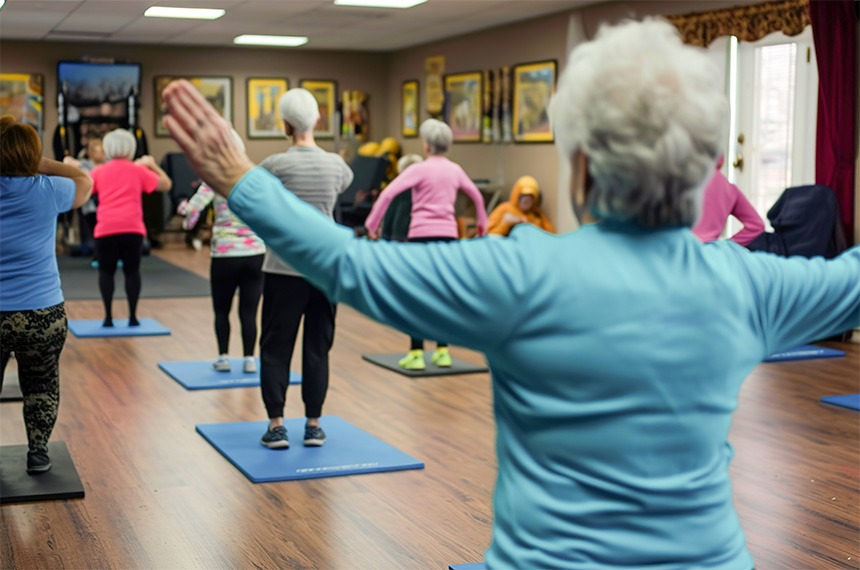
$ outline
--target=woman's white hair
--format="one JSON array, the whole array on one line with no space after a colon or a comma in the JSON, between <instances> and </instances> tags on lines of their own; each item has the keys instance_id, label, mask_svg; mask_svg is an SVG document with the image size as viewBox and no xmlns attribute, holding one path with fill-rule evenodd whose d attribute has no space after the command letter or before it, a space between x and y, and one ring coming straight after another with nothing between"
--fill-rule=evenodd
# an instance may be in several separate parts
<instances>
[{"instance_id":1,"label":"woman's white hair","mask_svg":"<svg viewBox=\"0 0 860 570\"><path fill-rule=\"evenodd\" d=\"M137 149L137 142L135 136L129 131L125 129L116 129L106 134L102 141L103 149L107 158L122 158L133 159Z\"/></svg>"},{"instance_id":2,"label":"woman's white hair","mask_svg":"<svg viewBox=\"0 0 860 570\"><path fill-rule=\"evenodd\" d=\"M293 129L296 134L301 134L312 131L320 117L318 102L310 92L303 88L292 88L282 95L279 101L279 110L281 118L287 122Z\"/></svg>"},{"instance_id":3,"label":"woman's white hair","mask_svg":"<svg viewBox=\"0 0 860 570\"><path fill-rule=\"evenodd\" d=\"M703 190L725 141L727 128L727 101L717 80L718 74L715 66L702 49L684 45L674 27L663 20L649 19L600 29L595 40L576 47L571 53L550 108L550 115L559 151L569 160L578 150L588 157L588 168L592 181L590 201L591 211L599 218L634 222L645 227L692 226L699 217Z\"/></svg>"},{"instance_id":4,"label":"woman's white hair","mask_svg":"<svg viewBox=\"0 0 860 570\"><path fill-rule=\"evenodd\" d=\"M451 128L444 122L434 119L427 119L420 125L419 134L421 138L429 147L430 154L435 155L445 154L449 149L453 141L453 134Z\"/></svg>"},{"instance_id":5,"label":"woman's white hair","mask_svg":"<svg viewBox=\"0 0 860 570\"><path fill-rule=\"evenodd\" d=\"M412 153L413 154L407 154L403 156L399 159L397 163L397 167L398 173L403 172L407 168L412 165L419 163L423 161L423 159L420 155Z\"/></svg>"}]
</instances>

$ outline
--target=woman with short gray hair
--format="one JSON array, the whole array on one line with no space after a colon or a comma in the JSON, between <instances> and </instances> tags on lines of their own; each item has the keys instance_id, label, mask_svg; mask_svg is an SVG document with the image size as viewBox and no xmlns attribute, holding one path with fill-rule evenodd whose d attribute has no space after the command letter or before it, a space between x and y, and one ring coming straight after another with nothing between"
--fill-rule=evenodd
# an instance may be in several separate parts
<instances>
[{"instance_id":1,"label":"woman with short gray hair","mask_svg":"<svg viewBox=\"0 0 860 570\"><path fill-rule=\"evenodd\" d=\"M379 227L392 200L407 190L412 190L412 206L407 241L424 243L455 240L460 236L454 207L458 191L463 191L474 203L476 212L478 236L485 235L487 226L487 217L482 194L461 167L445 157L453 140L453 133L448 125L435 119L427 119L420 127L420 134L427 159L403 172L384 188L364 224L372 238L378 237ZM400 367L409 370L418 371L426 369L423 346L423 338L412 336L410 340L410 350L399 362ZM430 361L438 367L452 367L452 362L447 343L439 341Z\"/></svg>"},{"instance_id":2,"label":"woman with short gray hair","mask_svg":"<svg viewBox=\"0 0 860 570\"><path fill-rule=\"evenodd\" d=\"M729 241L702 244L689 229L698 214L699 195L724 142L725 104L713 65L703 50L684 45L670 23L653 20L607 28L572 52L551 109L561 158L575 162L572 194L601 221L564 235L552 235L531 226L520 227L510 238L422 245L368 242L308 211L298 200L283 192L278 181L236 153L229 138L229 128L189 83L173 83L164 94L170 111L166 126L206 181L229 198L229 205L277 251L332 298L411 335L440 336L485 354L492 373L498 470L493 502L493 540L484 558L487 568L573 568L750 569L754 566L733 504L729 468L732 450L727 439L740 388L748 373L770 354L860 325L860 248L856 247L831 260L780 257L750 252Z\"/></svg>"}]
</instances>

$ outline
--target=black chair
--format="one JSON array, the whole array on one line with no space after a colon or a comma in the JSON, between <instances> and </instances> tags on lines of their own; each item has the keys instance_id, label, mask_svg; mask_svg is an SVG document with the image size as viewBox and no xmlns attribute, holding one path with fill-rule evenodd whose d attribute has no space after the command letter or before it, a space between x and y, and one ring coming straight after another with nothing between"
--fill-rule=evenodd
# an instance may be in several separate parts
<instances>
[{"instance_id":1,"label":"black chair","mask_svg":"<svg viewBox=\"0 0 860 570\"><path fill-rule=\"evenodd\" d=\"M350 166L354 174L353 180L349 187L339 196L334 208L333 215L337 223L353 228L362 227L372 207L374 199L373 190L378 190L384 180L389 161L384 158L362 156L358 155L353 160Z\"/></svg>"}]
</instances>

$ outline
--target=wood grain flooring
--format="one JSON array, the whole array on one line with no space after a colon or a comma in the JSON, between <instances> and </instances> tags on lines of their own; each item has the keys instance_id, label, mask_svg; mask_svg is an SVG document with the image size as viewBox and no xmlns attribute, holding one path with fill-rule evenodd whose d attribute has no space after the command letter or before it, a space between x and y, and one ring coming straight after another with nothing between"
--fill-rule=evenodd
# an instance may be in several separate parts
<instances>
[{"instance_id":1,"label":"wood grain flooring","mask_svg":"<svg viewBox=\"0 0 860 570\"><path fill-rule=\"evenodd\" d=\"M194 424L265 419L258 389L187 391L156 368L156 361L208 359L216 353L209 298L142 299L139 315L158 319L174 332L170 337L79 339L69 336L62 358L62 404L53 439L67 442L86 490L86 499L5 505L0 508L0 568L173 568L444 569L450 564L480 561L490 538L492 490L496 466L489 375L481 374L413 380L363 362L361 353L397 352L407 346L407 337L340 306L331 364L331 386L324 413L341 417L427 463L423 470L253 485L194 431ZM845 358L759 365L744 385L731 436L736 452L732 469L737 509L759 570L795 568L860 568L860 413L818 403L820 396L860 391L860 344L828 344L848 352ZM18 402L0 404L0 444L26 442ZM157 255L208 277L208 254L173 246ZM69 318L101 318L101 306L97 301L67 302ZM293 386L288 398L287 417L302 416L300 392ZM454 356L476 364L484 363L482 355L453 347ZM238 324L235 320L231 347L238 353ZM125 318L124 302L116 302L114 316ZM301 366L299 350L293 368Z\"/></svg>"}]
</instances>

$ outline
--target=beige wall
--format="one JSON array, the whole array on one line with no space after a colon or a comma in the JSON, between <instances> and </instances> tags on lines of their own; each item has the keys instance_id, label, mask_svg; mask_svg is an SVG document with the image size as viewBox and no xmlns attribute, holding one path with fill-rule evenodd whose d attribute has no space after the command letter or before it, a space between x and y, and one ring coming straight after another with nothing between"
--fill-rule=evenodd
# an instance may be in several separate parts
<instances>
[{"instance_id":1,"label":"beige wall","mask_svg":"<svg viewBox=\"0 0 860 570\"><path fill-rule=\"evenodd\" d=\"M43 73L46 81L45 132L51 137L57 124L56 89L56 64L62 60L80 60L84 58L113 58L142 64L142 98L139 119L146 133L150 152L158 161L165 153L178 150L172 139L155 137L153 120L153 77L160 75L219 75L233 77L233 114L235 127L244 138L246 134L246 78L254 76L288 77L291 86L297 86L300 79L332 79L337 81L339 91L357 89L370 93L371 135L387 132L384 91L387 75L387 55L371 53L239 48L172 47L139 45L4 41L0 50L0 68L5 72ZM260 161L269 155L286 149L285 139L246 140L249 154L253 160ZM331 150L334 146L332 141L320 141L321 146Z\"/></svg>"}]
</instances>

